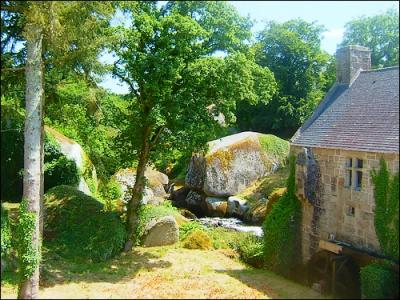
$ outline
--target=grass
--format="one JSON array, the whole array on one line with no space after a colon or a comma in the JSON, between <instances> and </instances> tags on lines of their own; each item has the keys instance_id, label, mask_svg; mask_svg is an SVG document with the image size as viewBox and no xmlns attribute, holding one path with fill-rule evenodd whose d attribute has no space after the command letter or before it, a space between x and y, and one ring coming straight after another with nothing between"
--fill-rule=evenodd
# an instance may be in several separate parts
<instances>
[{"instance_id":1,"label":"grass","mask_svg":"<svg viewBox=\"0 0 400 300\"><path fill-rule=\"evenodd\" d=\"M81 263L63 259L45 249L44 254L44 268L39 296L46 299L67 298L183 298L265 298L321 298L324 297L309 288L300 285L270 272L251 268L240 262L229 257L219 250L193 250L183 249L176 245L162 247L144 248L138 247L128 254L124 253L106 262L96 263ZM15 281L2 279L1 287L1 298L16 298L16 288Z\"/></svg>"}]
</instances>

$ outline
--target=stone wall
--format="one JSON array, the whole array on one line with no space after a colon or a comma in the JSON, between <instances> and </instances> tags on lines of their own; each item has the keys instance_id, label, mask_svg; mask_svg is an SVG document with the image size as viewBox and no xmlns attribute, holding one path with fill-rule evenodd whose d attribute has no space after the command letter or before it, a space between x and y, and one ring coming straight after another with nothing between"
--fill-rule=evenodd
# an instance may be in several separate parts
<instances>
[{"instance_id":1,"label":"stone wall","mask_svg":"<svg viewBox=\"0 0 400 300\"><path fill-rule=\"evenodd\" d=\"M349 243L358 248L379 253L379 243L375 232L374 219L375 204L372 179L370 173L373 168L379 169L379 161L382 156L388 164L388 170L392 173L399 171L399 153L378 153L335 149L315 148L308 148L308 154L312 153L319 170L319 178L320 198L317 204L307 199L305 185L310 183L307 179L307 166L304 162L304 147L291 145L291 153L297 156L296 169L296 175L297 195L302 202L302 245L303 261L305 262L317 251L319 240L329 240L330 233L334 235L335 239ZM362 177L362 187L359 191L352 187L345 187L346 158L353 158L353 164L355 158L363 160ZM351 214L352 207L354 215Z\"/></svg>"}]
</instances>

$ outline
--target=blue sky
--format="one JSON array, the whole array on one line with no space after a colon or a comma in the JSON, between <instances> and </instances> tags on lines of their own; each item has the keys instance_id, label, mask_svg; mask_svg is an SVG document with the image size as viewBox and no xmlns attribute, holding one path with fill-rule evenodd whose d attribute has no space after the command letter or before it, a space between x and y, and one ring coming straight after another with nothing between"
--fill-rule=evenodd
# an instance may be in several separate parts
<instances>
[{"instance_id":1,"label":"blue sky","mask_svg":"<svg viewBox=\"0 0 400 300\"><path fill-rule=\"evenodd\" d=\"M319 24L324 26L327 30L323 36L321 47L330 54L335 54L336 46L341 42L344 31L344 27L347 22L357 17L363 16L372 16L384 12L388 9L394 7L399 9L399 1L227 1L237 8L240 15L248 16L255 21L253 28L253 33L256 33L264 28L265 22L275 20L273 21L283 22L297 18L301 18L309 22L315 21ZM114 79L110 75L106 75L100 85L116 93L123 94L128 92L127 86ZM109 62L112 59L110 55L105 55L100 59L105 62ZM125 21L120 16L114 22ZM162 5L166 1L160 1Z\"/></svg>"}]
</instances>

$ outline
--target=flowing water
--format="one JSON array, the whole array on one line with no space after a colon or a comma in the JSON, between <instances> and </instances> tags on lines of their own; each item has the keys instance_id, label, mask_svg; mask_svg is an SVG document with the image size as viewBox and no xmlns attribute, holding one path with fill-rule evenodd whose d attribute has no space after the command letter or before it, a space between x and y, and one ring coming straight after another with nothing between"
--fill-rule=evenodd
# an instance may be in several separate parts
<instances>
[{"instance_id":1,"label":"flowing water","mask_svg":"<svg viewBox=\"0 0 400 300\"><path fill-rule=\"evenodd\" d=\"M263 234L262 227L260 226L251 226L247 225L240 220L236 218L229 218L209 217L203 217L196 220L198 221L203 225L209 227L221 227L230 229L243 232L250 232L254 234L260 238Z\"/></svg>"}]
</instances>

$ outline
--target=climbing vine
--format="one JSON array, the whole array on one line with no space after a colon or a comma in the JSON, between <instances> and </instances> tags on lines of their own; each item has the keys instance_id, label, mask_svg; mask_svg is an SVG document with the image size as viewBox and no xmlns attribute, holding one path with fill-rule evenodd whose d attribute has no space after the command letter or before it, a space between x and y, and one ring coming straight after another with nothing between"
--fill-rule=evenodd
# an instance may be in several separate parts
<instances>
[{"instance_id":1,"label":"climbing vine","mask_svg":"<svg viewBox=\"0 0 400 300\"><path fill-rule=\"evenodd\" d=\"M290 171L287 183L287 190L273 207L271 212L266 218L263 224L264 238L264 258L266 267L269 269L287 276L293 271L299 262L297 259L301 257L300 252L301 251L300 240L301 209L300 204L295 194L296 189L295 184L295 156L289 157L289 167Z\"/></svg>"},{"instance_id":2,"label":"climbing vine","mask_svg":"<svg viewBox=\"0 0 400 300\"><path fill-rule=\"evenodd\" d=\"M374 191L376 208L375 213L375 230L383 253L395 259L399 260L399 173L397 172L394 176L390 176L385 160L381 157L379 171L373 170L371 171L371 175L374 186Z\"/></svg>"},{"instance_id":3,"label":"climbing vine","mask_svg":"<svg viewBox=\"0 0 400 300\"><path fill-rule=\"evenodd\" d=\"M18 257L20 268L20 273L22 277L29 278L33 273L39 265L41 258L40 250L41 246L41 242L40 239L37 248L32 242L33 238L37 221L37 217L35 213L28 211L28 202L25 197L21 202L19 210L19 222L16 229L17 241L17 247Z\"/></svg>"}]
</instances>

